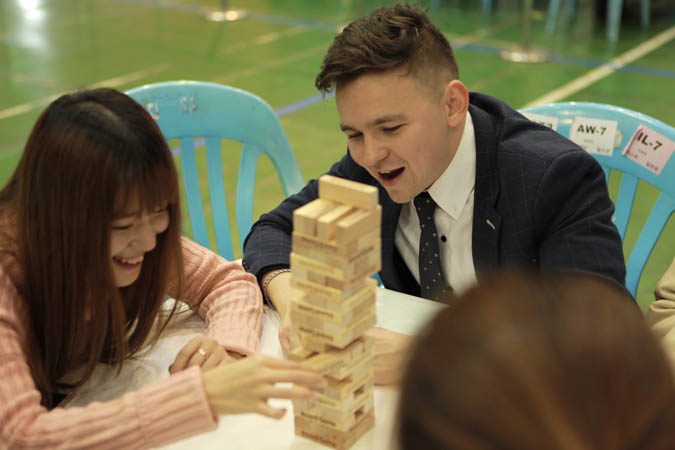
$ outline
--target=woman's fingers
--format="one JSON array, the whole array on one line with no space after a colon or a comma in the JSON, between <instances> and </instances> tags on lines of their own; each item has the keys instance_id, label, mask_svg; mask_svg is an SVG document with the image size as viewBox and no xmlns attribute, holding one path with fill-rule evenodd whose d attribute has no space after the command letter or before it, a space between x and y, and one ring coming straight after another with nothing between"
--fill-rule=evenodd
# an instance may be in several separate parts
<instances>
[{"instance_id":1,"label":"woman's fingers","mask_svg":"<svg viewBox=\"0 0 675 450\"><path fill-rule=\"evenodd\" d=\"M208 358L201 366L203 370L208 370L216 367L222 364L224 360L228 359L226 352L224 350L221 352L214 352L210 354Z\"/></svg>"},{"instance_id":2,"label":"woman's fingers","mask_svg":"<svg viewBox=\"0 0 675 450\"><path fill-rule=\"evenodd\" d=\"M301 386L295 385L288 387L281 387L272 385L261 388L258 393L264 398L272 398L298 400L311 400L317 397L318 394L314 391L308 389Z\"/></svg>"},{"instance_id":3,"label":"woman's fingers","mask_svg":"<svg viewBox=\"0 0 675 450\"><path fill-rule=\"evenodd\" d=\"M199 336L200 341L198 347L192 355L189 362L188 361L188 366L202 366L211 358L213 354L218 352L219 350L223 352L225 350L221 348L217 342L211 339L204 337Z\"/></svg>"},{"instance_id":4,"label":"woman's fingers","mask_svg":"<svg viewBox=\"0 0 675 450\"><path fill-rule=\"evenodd\" d=\"M170 373L174 373L183 370L188 367L189 362L195 353L199 349L201 344L202 336L197 336L188 342L178 353L174 362L169 369Z\"/></svg>"},{"instance_id":5,"label":"woman's fingers","mask_svg":"<svg viewBox=\"0 0 675 450\"><path fill-rule=\"evenodd\" d=\"M283 415L283 411L265 406L269 398L290 399L310 399L313 395L312 390L323 390L326 385L325 379L319 374L296 363L257 355L245 359L232 362L213 369L204 371L202 377L206 394L215 413L222 414L257 412L266 416L279 418ZM294 383L294 386L279 386L275 384L275 383Z\"/></svg>"},{"instance_id":6,"label":"woman's fingers","mask_svg":"<svg viewBox=\"0 0 675 450\"><path fill-rule=\"evenodd\" d=\"M174 362L169 368L169 373L174 373L185 369L191 366L198 366L205 370L211 369L225 363L231 359L226 350L216 341L205 336L197 336L191 340L179 351Z\"/></svg>"},{"instance_id":7,"label":"woman's fingers","mask_svg":"<svg viewBox=\"0 0 675 450\"><path fill-rule=\"evenodd\" d=\"M304 386L311 389L322 390L326 385L326 380L318 373L306 370L288 369L276 369L278 370L270 371L265 375L264 380L269 383L288 382Z\"/></svg>"},{"instance_id":8,"label":"woman's fingers","mask_svg":"<svg viewBox=\"0 0 675 450\"><path fill-rule=\"evenodd\" d=\"M303 370L313 372L312 370L296 362L291 361L283 359L280 359L262 355L256 355L254 358L259 360L264 366L273 369L290 369Z\"/></svg>"},{"instance_id":9,"label":"woman's fingers","mask_svg":"<svg viewBox=\"0 0 675 450\"><path fill-rule=\"evenodd\" d=\"M272 418L276 419L280 419L284 416L286 412L286 408L273 408L269 406L269 405L265 403L261 403L256 410L256 412L262 415Z\"/></svg>"}]
</instances>

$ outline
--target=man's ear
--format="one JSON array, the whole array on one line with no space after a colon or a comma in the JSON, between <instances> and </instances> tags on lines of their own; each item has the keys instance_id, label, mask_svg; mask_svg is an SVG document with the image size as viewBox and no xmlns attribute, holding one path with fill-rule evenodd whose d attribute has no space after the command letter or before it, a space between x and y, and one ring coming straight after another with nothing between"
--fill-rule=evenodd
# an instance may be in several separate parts
<instances>
[{"instance_id":1,"label":"man's ear","mask_svg":"<svg viewBox=\"0 0 675 450\"><path fill-rule=\"evenodd\" d=\"M464 84L460 81L455 79L450 82L445 86L443 100L447 113L448 121L448 125L452 127L456 127L464 123L465 117L467 113L469 105L469 95L468 90Z\"/></svg>"}]
</instances>

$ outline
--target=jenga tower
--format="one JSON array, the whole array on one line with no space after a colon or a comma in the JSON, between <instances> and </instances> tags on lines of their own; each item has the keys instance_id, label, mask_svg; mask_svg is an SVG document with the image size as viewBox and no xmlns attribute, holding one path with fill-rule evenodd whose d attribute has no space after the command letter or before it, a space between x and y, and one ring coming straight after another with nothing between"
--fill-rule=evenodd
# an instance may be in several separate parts
<instances>
[{"instance_id":1,"label":"jenga tower","mask_svg":"<svg viewBox=\"0 0 675 450\"><path fill-rule=\"evenodd\" d=\"M296 434L340 450L349 448L374 425L373 391L374 379L373 361L374 355L374 341L362 335L376 323L375 308L376 281L368 277L381 268L381 208L378 202L378 190L374 187L324 174L319 180L319 198L294 211L294 226L291 264L293 285L303 293L291 301L291 314L294 330L300 334L302 346L288 358L298 361L324 375L329 382L322 395L315 401L294 401L295 427Z\"/></svg>"}]
</instances>

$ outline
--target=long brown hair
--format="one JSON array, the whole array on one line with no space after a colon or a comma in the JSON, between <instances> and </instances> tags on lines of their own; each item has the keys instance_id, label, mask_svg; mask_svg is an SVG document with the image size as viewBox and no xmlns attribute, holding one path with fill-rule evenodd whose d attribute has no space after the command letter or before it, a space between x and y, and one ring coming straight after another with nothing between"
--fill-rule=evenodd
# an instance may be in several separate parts
<instances>
[{"instance_id":1,"label":"long brown hair","mask_svg":"<svg viewBox=\"0 0 675 450\"><path fill-rule=\"evenodd\" d=\"M424 10L417 6L402 4L377 8L367 15L357 19L345 27L335 38L323 60L320 73L316 76L315 85L322 93L362 75L372 73L402 70L406 75L410 74L434 88L439 77L444 76L444 84L448 81L459 78L459 69L452 48L447 40L436 26L432 24Z\"/></svg>"},{"instance_id":2,"label":"long brown hair","mask_svg":"<svg viewBox=\"0 0 675 450\"><path fill-rule=\"evenodd\" d=\"M481 285L452 301L450 306L433 320L416 347L403 382L399 414L399 436L402 449L549 449L570 450L669 449L675 441L675 390L672 374L664 354L629 295L603 280L585 275L542 275L506 274Z\"/></svg>"},{"instance_id":3,"label":"long brown hair","mask_svg":"<svg viewBox=\"0 0 675 450\"><path fill-rule=\"evenodd\" d=\"M149 336L159 312L170 277L182 286L182 261L177 176L170 150L154 120L141 106L124 94L112 89L100 88L64 95L53 102L39 117L29 137L17 168L0 194L3 215L14 215L17 255L22 277L19 289L30 319L30 329L26 349L32 374L47 406L52 406L52 396L60 387L56 381L73 368L83 365L85 369L74 384L79 384L88 378L97 362L119 364L139 350ZM151 211L167 204L170 218L168 229L159 235L154 250L146 254L139 277L132 285L121 289L116 286L111 269L110 240L111 222L133 196L139 199L141 211Z\"/></svg>"}]
</instances>

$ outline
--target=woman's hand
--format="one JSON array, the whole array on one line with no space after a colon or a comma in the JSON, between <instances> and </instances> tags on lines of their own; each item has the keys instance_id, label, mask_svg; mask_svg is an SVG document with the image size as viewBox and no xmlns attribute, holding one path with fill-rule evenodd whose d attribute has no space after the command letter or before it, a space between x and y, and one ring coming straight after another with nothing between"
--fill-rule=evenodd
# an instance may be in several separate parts
<instances>
[{"instance_id":1,"label":"woman's hand","mask_svg":"<svg viewBox=\"0 0 675 450\"><path fill-rule=\"evenodd\" d=\"M204 370L212 369L220 365L227 364L235 360L218 342L205 336L198 336L194 338L179 351L174 362L168 369L171 374L184 370L191 366L199 366Z\"/></svg>"},{"instance_id":2,"label":"woman's hand","mask_svg":"<svg viewBox=\"0 0 675 450\"><path fill-rule=\"evenodd\" d=\"M296 363L260 355L256 355L204 372L202 377L206 394L214 414L226 414L257 413L269 417L279 419L285 414L286 409L276 409L269 406L267 400L271 398L294 399L303 399L308 400L317 396L312 390L322 390L327 384L321 375ZM294 386L286 387L279 387L274 384L283 382L291 382Z\"/></svg>"}]
</instances>

